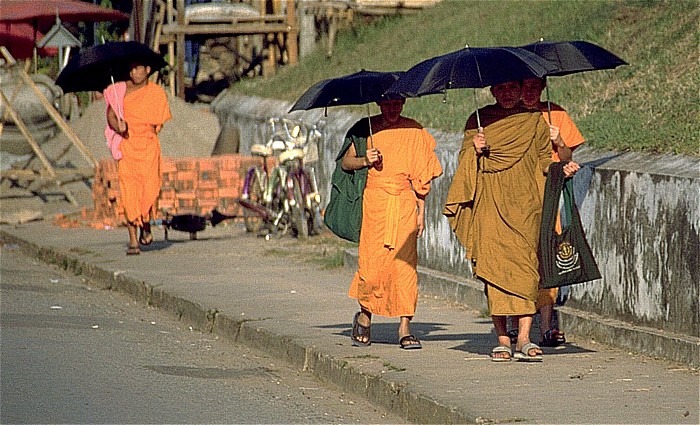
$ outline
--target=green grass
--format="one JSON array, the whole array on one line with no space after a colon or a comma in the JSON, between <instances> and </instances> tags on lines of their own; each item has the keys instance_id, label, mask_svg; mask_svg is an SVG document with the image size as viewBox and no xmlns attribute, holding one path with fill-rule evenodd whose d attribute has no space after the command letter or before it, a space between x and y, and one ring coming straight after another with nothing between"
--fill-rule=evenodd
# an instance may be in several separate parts
<instances>
[{"instance_id":1,"label":"green grass","mask_svg":"<svg viewBox=\"0 0 700 425\"><path fill-rule=\"evenodd\" d=\"M298 66L282 68L274 77L241 81L232 88L235 93L294 101L314 82L364 69L381 71L404 70L425 59L462 48L467 44L473 47L526 44L539 40L586 40L601 45L626 60L630 65L607 71L596 71L549 79L551 100L567 108L591 147L621 151L627 150L700 156L700 13L700 4L695 0L445 0L435 6L413 16L384 18L340 32L331 58L326 58L323 49L303 59ZM442 96L436 95L410 100L405 106L405 115L415 118L427 127L450 132L461 132L466 118L475 108L493 102L487 89L450 90L445 103ZM364 107L353 107L364 112Z\"/></svg>"}]
</instances>

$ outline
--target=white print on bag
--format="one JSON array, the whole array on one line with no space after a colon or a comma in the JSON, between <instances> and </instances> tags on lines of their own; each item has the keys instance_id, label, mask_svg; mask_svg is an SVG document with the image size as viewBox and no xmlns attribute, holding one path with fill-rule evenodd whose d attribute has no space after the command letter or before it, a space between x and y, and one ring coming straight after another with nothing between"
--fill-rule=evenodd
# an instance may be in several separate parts
<instances>
[{"instance_id":1,"label":"white print on bag","mask_svg":"<svg viewBox=\"0 0 700 425\"><path fill-rule=\"evenodd\" d=\"M579 255L575 248L567 241L565 241L559 244L556 257L556 264L559 270L558 276L571 272L580 268Z\"/></svg>"}]
</instances>

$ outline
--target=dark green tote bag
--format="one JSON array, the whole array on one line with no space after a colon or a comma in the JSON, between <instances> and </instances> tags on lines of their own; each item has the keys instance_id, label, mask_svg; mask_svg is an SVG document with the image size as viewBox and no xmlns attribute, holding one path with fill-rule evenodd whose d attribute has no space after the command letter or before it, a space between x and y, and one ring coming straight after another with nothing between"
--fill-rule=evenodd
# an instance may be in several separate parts
<instances>
[{"instance_id":1,"label":"dark green tote bag","mask_svg":"<svg viewBox=\"0 0 700 425\"><path fill-rule=\"evenodd\" d=\"M585 235L581 222L579 212L574 201L572 179L565 179L563 168L564 162L554 162L550 166L546 181L538 255L539 260L540 282L540 288L549 288L558 287L585 282L602 278ZM564 204L562 219L562 233L558 235L555 229L560 199L563 195ZM565 217L568 224L564 225Z\"/></svg>"},{"instance_id":2,"label":"dark green tote bag","mask_svg":"<svg viewBox=\"0 0 700 425\"><path fill-rule=\"evenodd\" d=\"M366 152L366 144L367 140L364 136L364 131L360 131L346 140L336 160L336 167L331 178L331 186L330 199L324 214L324 223L333 233L342 238L354 242L359 242L362 219L362 210L363 194L368 172L367 168L351 171L343 170L341 165L342 159L350 144L354 144L358 156L364 156ZM357 124L360 126L366 123L362 122Z\"/></svg>"}]
</instances>

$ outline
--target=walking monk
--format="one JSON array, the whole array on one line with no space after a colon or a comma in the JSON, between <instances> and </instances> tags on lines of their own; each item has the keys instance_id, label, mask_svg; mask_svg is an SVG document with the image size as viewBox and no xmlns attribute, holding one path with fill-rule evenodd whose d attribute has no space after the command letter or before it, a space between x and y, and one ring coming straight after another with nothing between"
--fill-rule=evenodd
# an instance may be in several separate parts
<instances>
[{"instance_id":1,"label":"walking monk","mask_svg":"<svg viewBox=\"0 0 700 425\"><path fill-rule=\"evenodd\" d=\"M541 111L550 128L550 136L553 161L570 161L576 148L586 141L565 109L555 103L541 102L541 95L546 86L546 78L532 78L523 80L522 85L522 104L527 108ZM552 327L554 308L559 288L543 288L538 291L537 309L540 314L540 345L550 347L566 343L565 334L558 329ZM512 327L517 335L517 323L513 323ZM561 227L558 219L557 224L559 231Z\"/></svg>"},{"instance_id":2,"label":"walking monk","mask_svg":"<svg viewBox=\"0 0 700 425\"><path fill-rule=\"evenodd\" d=\"M400 318L398 337L400 347L406 349L422 348L420 341L410 332L410 322L414 316L417 304L417 239L424 232L425 198L429 191L431 181L443 173L434 150L437 142L417 121L401 116L405 98L384 100L378 103L382 114L361 120L349 131L346 140L356 137L367 137L371 132L365 156L358 156L354 143L349 143L342 160L342 168L349 171L369 167L363 195L362 223L360 233L358 267L349 290L349 296L358 300L360 310L353 318L352 341L354 346L369 346L371 342L370 326L372 314Z\"/></svg>"},{"instance_id":3,"label":"walking monk","mask_svg":"<svg viewBox=\"0 0 700 425\"><path fill-rule=\"evenodd\" d=\"M157 135L164 123L170 119L171 115L165 92L159 85L148 81L148 77L151 71L151 67L138 63L131 63L130 68L130 80L110 86L105 91L105 99L114 98L107 93L111 90L123 94L123 98L112 102L108 100L107 115L108 127L122 140L116 141L108 139L113 156L118 159L118 173L121 198L129 234L129 241L127 255L135 255L141 253L139 244L148 245L153 241L150 225L161 186L161 146ZM117 85L126 84L120 89ZM137 240L137 229L140 233Z\"/></svg>"},{"instance_id":4,"label":"walking monk","mask_svg":"<svg viewBox=\"0 0 700 425\"><path fill-rule=\"evenodd\" d=\"M539 277L537 252L542 213L545 176L552 161L548 126L540 111L529 110L520 104L521 84L518 80L492 86L491 91L497 103L478 110L483 128L479 127L476 113L470 116L465 126L464 141L459 156L459 164L450 187L443 212L447 217L460 243L465 246L475 276L484 283L489 309L499 343L492 351L492 361L510 361L513 357L522 361L542 361L542 349L530 341L529 336L538 293ZM507 316L516 316L519 323L515 356L507 332ZM565 175L572 176L580 166L572 162L565 167Z\"/></svg>"}]
</instances>

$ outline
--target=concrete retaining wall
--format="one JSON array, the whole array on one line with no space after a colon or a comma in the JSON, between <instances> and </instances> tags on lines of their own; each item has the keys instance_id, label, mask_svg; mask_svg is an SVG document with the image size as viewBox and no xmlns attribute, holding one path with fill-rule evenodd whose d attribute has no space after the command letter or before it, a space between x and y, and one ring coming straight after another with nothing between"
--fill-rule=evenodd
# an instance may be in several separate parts
<instances>
[{"instance_id":1,"label":"concrete retaining wall","mask_svg":"<svg viewBox=\"0 0 700 425\"><path fill-rule=\"evenodd\" d=\"M689 341L695 354L700 346L699 290L700 270L698 257L700 247L700 158L674 156L653 156L631 153L597 152L584 147L576 151L575 159L585 167L574 179L575 192L585 229L603 276L602 280L572 286L566 306L601 317L668 333ZM238 126L241 135L240 152L247 155L252 143L262 142L261 127L268 117L282 116L318 125L324 136L324 143L319 148L320 161L315 165L323 198L327 203L330 177L334 166L334 157L340 148L344 134L361 115L345 112L342 108L330 108L326 117L323 110L299 111L287 114L290 104L274 100L232 95L225 92L211 104L223 127ZM426 234L419 241L420 262L423 267L468 280L469 266L464 258L464 251L454 237L441 211L451 178L457 165L457 154L461 144L461 135L431 131L438 141L437 153L445 174L435 181L426 203Z\"/></svg>"}]
</instances>

